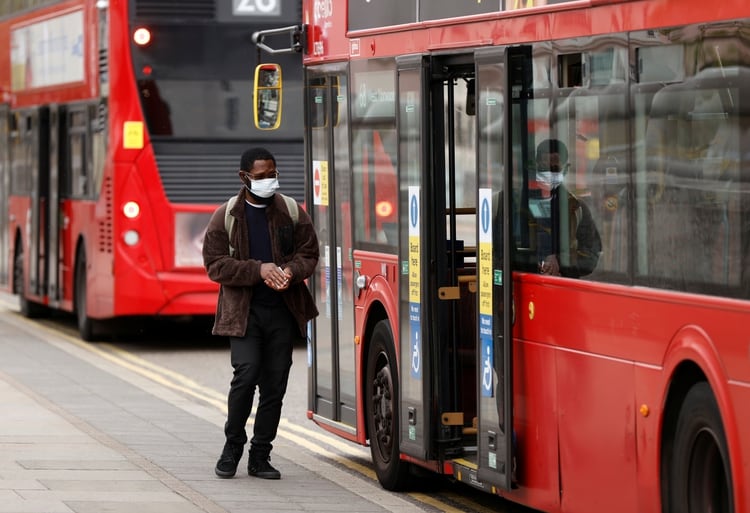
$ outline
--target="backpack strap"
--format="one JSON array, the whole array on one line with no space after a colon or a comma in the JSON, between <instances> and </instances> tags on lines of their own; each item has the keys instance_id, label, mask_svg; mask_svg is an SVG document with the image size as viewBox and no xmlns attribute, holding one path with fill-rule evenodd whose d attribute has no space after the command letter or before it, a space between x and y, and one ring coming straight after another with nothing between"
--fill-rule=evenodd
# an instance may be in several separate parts
<instances>
[{"instance_id":1,"label":"backpack strap","mask_svg":"<svg viewBox=\"0 0 750 513\"><path fill-rule=\"evenodd\" d=\"M294 198L281 194L281 195L285 202L290 216L292 219L295 226L297 225L299 215L298 208L298 204Z\"/></svg>"},{"instance_id":2,"label":"backpack strap","mask_svg":"<svg viewBox=\"0 0 750 513\"><path fill-rule=\"evenodd\" d=\"M236 220L233 216L230 215L230 212L236 202L237 196L233 196L226 202L226 206L224 218L225 230L229 240L231 237L231 233ZM229 255L233 257L235 250L230 241L229 246Z\"/></svg>"},{"instance_id":3,"label":"backpack strap","mask_svg":"<svg viewBox=\"0 0 750 513\"><path fill-rule=\"evenodd\" d=\"M224 218L225 230L227 234L228 238L230 238L236 219L230 215L230 212L236 202L237 196L232 196L227 200ZM281 195L285 202L289 214L292 219L295 226L296 226L299 216L298 205L294 198L281 194ZM234 256L235 249L230 242L229 247L229 255Z\"/></svg>"}]
</instances>

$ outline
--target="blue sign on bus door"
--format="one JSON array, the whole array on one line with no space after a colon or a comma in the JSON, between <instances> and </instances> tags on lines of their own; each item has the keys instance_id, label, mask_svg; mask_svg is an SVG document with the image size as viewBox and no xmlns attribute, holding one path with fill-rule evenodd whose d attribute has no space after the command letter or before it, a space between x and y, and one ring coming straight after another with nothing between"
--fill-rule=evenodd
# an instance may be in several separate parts
<instances>
[{"instance_id":1,"label":"blue sign on bus door","mask_svg":"<svg viewBox=\"0 0 750 513\"><path fill-rule=\"evenodd\" d=\"M480 329L481 351L481 370L482 374L481 387L481 395L484 397L493 397L493 384L494 378L492 332L492 320L491 316L484 315L480 315Z\"/></svg>"}]
</instances>

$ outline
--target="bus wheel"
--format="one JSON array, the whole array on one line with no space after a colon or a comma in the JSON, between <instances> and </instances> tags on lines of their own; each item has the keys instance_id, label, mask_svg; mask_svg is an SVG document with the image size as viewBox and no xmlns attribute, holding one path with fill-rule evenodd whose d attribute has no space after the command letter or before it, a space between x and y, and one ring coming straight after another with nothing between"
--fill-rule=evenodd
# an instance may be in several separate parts
<instances>
[{"instance_id":1,"label":"bus wheel","mask_svg":"<svg viewBox=\"0 0 750 513\"><path fill-rule=\"evenodd\" d=\"M23 267L24 257L20 242L17 242L14 260L13 279L13 292L19 296L19 308L22 315L28 318L34 318L43 316L46 312L46 308L42 305L36 302L29 300L26 296L25 284Z\"/></svg>"},{"instance_id":2,"label":"bus wheel","mask_svg":"<svg viewBox=\"0 0 750 513\"><path fill-rule=\"evenodd\" d=\"M688 392L679 413L672 450L672 460L669 467L668 486L669 494L668 513L700 512L723 513L734 513L730 464L726 440L718 406L708 383L701 382L694 385Z\"/></svg>"},{"instance_id":3,"label":"bus wheel","mask_svg":"<svg viewBox=\"0 0 750 513\"><path fill-rule=\"evenodd\" d=\"M74 293L75 295L75 308L78 328L81 339L85 341L92 341L95 335L94 328L95 321L87 315L87 311L86 260L85 251L79 249L76 260Z\"/></svg>"},{"instance_id":4,"label":"bus wheel","mask_svg":"<svg viewBox=\"0 0 750 513\"><path fill-rule=\"evenodd\" d=\"M406 485L409 473L408 464L400 460L399 441L399 422L397 376L397 361L391 331L387 321L381 321L376 324L373 332L367 359L365 405L371 452L378 480L385 489L395 491L403 489Z\"/></svg>"}]
</instances>

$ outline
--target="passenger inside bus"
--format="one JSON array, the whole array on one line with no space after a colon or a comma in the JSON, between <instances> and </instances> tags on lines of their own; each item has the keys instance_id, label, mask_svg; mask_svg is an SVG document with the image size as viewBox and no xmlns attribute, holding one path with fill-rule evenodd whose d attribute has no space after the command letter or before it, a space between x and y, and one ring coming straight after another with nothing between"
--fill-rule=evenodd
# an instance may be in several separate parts
<instances>
[{"instance_id":1,"label":"passenger inside bus","mask_svg":"<svg viewBox=\"0 0 750 513\"><path fill-rule=\"evenodd\" d=\"M597 265L602 246L600 236L589 208L584 202L567 189L563 182L568 168L568 150L564 143L556 139L547 139L538 144L536 152L536 171L535 184L529 189L528 210L529 241L531 253L536 259L539 273L547 275L573 277L577 278L591 274Z\"/></svg>"}]
</instances>

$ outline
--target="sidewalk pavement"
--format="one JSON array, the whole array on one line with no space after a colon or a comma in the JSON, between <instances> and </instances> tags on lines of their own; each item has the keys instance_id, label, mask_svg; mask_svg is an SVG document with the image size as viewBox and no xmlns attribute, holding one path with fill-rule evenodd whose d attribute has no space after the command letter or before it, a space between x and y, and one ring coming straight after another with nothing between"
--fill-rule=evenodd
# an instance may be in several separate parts
<instances>
[{"instance_id":1,"label":"sidewalk pavement","mask_svg":"<svg viewBox=\"0 0 750 513\"><path fill-rule=\"evenodd\" d=\"M407 497L383 491L376 483L350 473L283 439L275 446L272 463L283 472L281 481L268 481L247 476L245 454L234 479L218 479L212 470L223 442L223 412L202 405L115 364L49 330L20 317L0 304L0 513L91 513L300 512L410 512L425 511Z\"/></svg>"}]
</instances>

